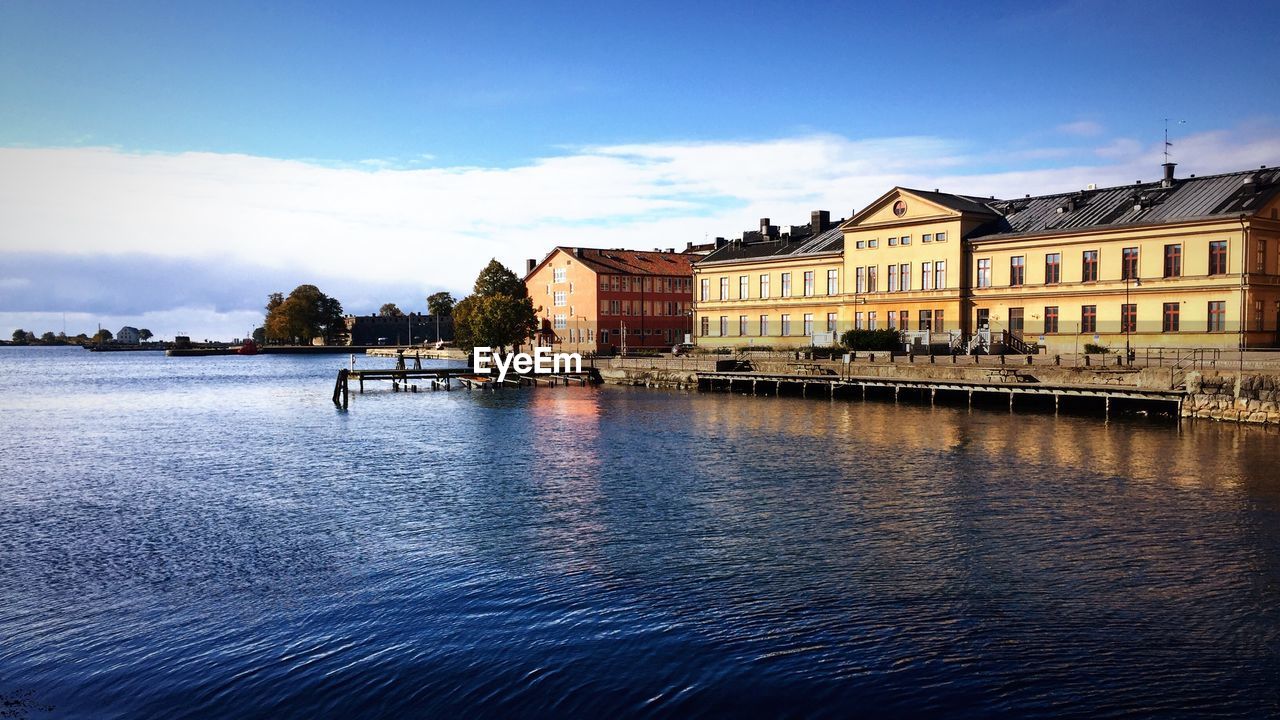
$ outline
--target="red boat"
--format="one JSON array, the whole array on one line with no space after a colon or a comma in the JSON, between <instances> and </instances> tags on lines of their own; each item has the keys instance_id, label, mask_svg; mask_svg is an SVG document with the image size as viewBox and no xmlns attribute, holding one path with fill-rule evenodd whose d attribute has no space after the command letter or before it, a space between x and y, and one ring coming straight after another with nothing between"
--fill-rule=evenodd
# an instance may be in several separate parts
<instances>
[{"instance_id":1,"label":"red boat","mask_svg":"<svg viewBox=\"0 0 1280 720\"><path fill-rule=\"evenodd\" d=\"M254 355L258 354L258 347L252 339L247 339L242 344L237 351L237 354L242 355Z\"/></svg>"}]
</instances>

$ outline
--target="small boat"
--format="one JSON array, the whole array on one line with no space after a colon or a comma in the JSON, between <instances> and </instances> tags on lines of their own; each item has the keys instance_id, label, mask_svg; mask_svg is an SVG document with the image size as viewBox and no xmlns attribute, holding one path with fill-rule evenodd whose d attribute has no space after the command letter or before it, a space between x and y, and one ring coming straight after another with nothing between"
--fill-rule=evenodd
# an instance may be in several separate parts
<instances>
[{"instance_id":1,"label":"small boat","mask_svg":"<svg viewBox=\"0 0 1280 720\"><path fill-rule=\"evenodd\" d=\"M237 354L242 355L256 355L259 351L258 347L252 339L246 339L237 350Z\"/></svg>"}]
</instances>

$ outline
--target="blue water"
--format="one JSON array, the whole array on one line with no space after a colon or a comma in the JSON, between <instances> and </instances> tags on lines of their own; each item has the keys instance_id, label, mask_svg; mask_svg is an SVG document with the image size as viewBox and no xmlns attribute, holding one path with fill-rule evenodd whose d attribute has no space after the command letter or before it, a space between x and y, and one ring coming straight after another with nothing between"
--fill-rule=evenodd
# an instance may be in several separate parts
<instances>
[{"instance_id":1,"label":"blue water","mask_svg":"<svg viewBox=\"0 0 1280 720\"><path fill-rule=\"evenodd\" d=\"M941 717L1262 717L1280 713L1280 432L1231 425L1152 423L839 400L763 398L607 387L355 395L345 414L329 401L334 376L346 356L167 358L155 354L0 348L0 463L0 696L16 716L30 718L712 716Z\"/></svg>"}]
</instances>

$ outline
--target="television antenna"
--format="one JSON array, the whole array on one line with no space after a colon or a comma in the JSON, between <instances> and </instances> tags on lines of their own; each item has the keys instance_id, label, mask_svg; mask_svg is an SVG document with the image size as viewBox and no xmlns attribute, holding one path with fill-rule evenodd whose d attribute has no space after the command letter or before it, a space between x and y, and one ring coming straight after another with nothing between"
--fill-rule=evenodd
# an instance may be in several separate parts
<instances>
[{"instance_id":1,"label":"television antenna","mask_svg":"<svg viewBox=\"0 0 1280 720\"><path fill-rule=\"evenodd\" d=\"M1169 128L1170 118L1164 118L1164 145L1163 152L1165 165L1169 163L1169 148L1173 146L1169 139ZM1186 124L1187 120L1178 120L1176 124L1181 125Z\"/></svg>"}]
</instances>

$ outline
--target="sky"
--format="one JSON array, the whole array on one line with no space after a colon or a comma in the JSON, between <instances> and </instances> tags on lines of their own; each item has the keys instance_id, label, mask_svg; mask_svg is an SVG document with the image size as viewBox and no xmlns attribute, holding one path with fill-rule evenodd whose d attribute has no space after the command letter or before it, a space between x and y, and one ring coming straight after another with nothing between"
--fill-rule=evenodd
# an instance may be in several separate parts
<instances>
[{"instance_id":1,"label":"sky","mask_svg":"<svg viewBox=\"0 0 1280 720\"><path fill-rule=\"evenodd\" d=\"M238 338L260 323L267 294L310 282L340 300L349 313L372 313L384 302L423 312L427 294L446 289L461 298L490 257L522 273L525 258L542 258L556 245L665 249L741 233L767 216L776 224L803 224L815 208L842 218L898 185L1006 198L1159 178L1166 118L1180 176L1280 164L1280 57L1273 49L1280 3L947 2L892 5L846 2L486 2L85 2L0 0L0 333L149 327L159 337Z\"/></svg>"}]
</instances>

